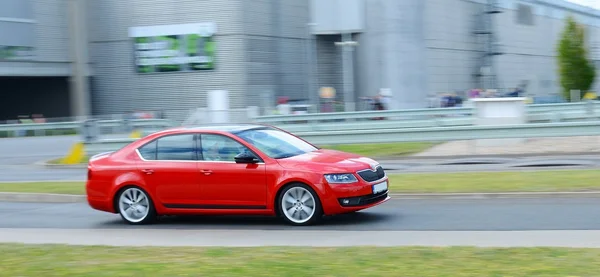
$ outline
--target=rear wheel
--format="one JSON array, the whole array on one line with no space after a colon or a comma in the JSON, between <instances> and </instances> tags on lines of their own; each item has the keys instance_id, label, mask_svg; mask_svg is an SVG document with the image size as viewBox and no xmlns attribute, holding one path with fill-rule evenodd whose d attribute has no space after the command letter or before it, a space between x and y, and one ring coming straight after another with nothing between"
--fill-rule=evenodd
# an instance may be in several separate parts
<instances>
[{"instance_id":1,"label":"rear wheel","mask_svg":"<svg viewBox=\"0 0 600 277\"><path fill-rule=\"evenodd\" d=\"M294 184L285 188L279 196L278 205L281 212L280 213L287 223L294 225L310 225L318 222L322 217L322 208L318 196L314 190L305 184Z\"/></svg>"},{"instance_id":2,"label":"rear wheel","mask_svg":"<svg viewBox=\"0 0 600 277\"><path fill-rule=\"evenodd\" d=\"M128 187L122 190L118 196L117 205L118 211L124 221L130 224L138 225L139 224L147 224L153 222L156 218L156 212L152 202L148 194L140 188L136 187Z\"/></svg>"}]
</instances>

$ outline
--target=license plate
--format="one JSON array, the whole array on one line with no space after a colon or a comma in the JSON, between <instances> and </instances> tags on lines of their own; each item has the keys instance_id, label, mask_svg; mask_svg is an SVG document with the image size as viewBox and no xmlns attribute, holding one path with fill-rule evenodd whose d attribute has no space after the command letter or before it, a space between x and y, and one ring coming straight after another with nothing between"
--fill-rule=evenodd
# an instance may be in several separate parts
<instances>
[{"instance_id":1,"label":"license plate","mask_svg":"<svg viewBox=\"0 0 600 277\"><path fill-rule=\"evenodd\" d=\"M388 188L388 182L386 181L381 183L373 185L373 194L376 194L387 190Z\"/></svg>"}]
</instances>

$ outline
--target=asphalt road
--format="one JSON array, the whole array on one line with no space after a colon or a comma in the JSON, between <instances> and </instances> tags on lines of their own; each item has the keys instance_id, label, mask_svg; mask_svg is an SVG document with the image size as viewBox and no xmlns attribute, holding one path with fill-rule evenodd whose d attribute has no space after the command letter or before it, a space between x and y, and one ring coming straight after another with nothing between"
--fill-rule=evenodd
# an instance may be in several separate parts
<instances>
[{"instance_id":1,"label":"asphalt road","mask_svg":"<svg viewBox=\"0 0 600 277\"><path fill-rule=\"evenodd\" d=\"M28 165L0 165L0 182L10 182L33 181L83 181L86 177L86 169L81 169L51 168L46 168L42 166Z\"/></svg>"},{"instance_id":2,"label":"asphalt road","mask_svg":"<svg viewBox=\"0 0 600 277\"><path fill-rule=\"evenodd\" d=\"M80 135L72 135L70 136L56 136L34 137L24 137L0 138L0 165L30 165L36 162L61 157L67 154L73 144L81 140ZM127 137L127 135L112 134L110 135L103 135L102 138L118 138Z\"/></svg>"},{"instance_id":3,"label":"asphalt road","mask_svg":"<svg viewBox=\"0 0 600 277\"><path fill-rule=\"evenodd\" d=\"M0 229L20 228L41 229L113 229L202 230L284 230L295 229L299 230L332 231L338 230L349 231L524 231L547 230L600 230L600 200L596 198L549 198L547 199L496 199L474 200L404 200L394 199L377 207L354 214L327 218L321 225L300 228L289 226L274 218L256 217L165 217L157 224L145 226L131 226L122 222L119 215L105 213L93 210L84 203L54 204L28 203L0 203Z\"/></svg>"},{"instance_id":4,"label":"asphalt road","mask_svg":"<svg viewBox=\"0 0 600 277\"><path fill-rule=\"evenodd\" d=\"M81 138L78 136L54 136L50 137L30 137L4 138L0 139L0 165L25 165L32 164L41 160L57 158L65 155L69 150L72 145Z\"/></svg>"}]
</instances>

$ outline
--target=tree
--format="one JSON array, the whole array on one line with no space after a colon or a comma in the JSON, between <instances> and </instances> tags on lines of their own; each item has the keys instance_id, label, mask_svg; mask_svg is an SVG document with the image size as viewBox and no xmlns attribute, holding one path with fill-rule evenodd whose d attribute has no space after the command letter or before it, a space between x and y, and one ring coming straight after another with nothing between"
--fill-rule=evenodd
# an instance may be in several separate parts
<instances>
[{"instance_id":1,"label":"tree","mask_svg":"<svg viewBox=\"0 0 600 277\"><path fill-rule=\"evenodd\" d=\"M566 20L566 26L562 33L558 46L558 66L561 85L565 99L571 101L570 90L580 90L581 93L580 100L591 87L596 76L596 70L592 62L588 57L588 52L585 43L585 30L583 26L577 23L573 17L569 16Z\"/></svg>"}]
</instances>

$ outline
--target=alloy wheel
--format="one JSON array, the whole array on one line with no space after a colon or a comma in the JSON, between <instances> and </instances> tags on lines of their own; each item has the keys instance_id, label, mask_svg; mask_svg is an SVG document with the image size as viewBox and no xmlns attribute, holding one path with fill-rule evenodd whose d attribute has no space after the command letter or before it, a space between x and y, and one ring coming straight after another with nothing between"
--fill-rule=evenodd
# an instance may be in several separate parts
<instances>
[{"instance_id":1,"label":"alloy wheel","mask_svg":"<svg viewBox=\"0 0 600 277\"><path fill-rule=\"evenodd\" d=\"M286 219L294 224L303 225L308 223L317 216L320 209L319 204L311 191L301 186L293 186L285 191L280 200L281 210Z\"/></svg>"},{"instance_id":2,"label":"alloy wheel","mask_svg":"<svg viewBox=\"0 0 600 277\"><path fill-rule=\"evenodd\" d=\"M149 219L149 218L153 213L153 209L152 204L148 196L145 192L138 188L134 187L131 187L124 190L120 195L118 205L120 213L124 220L130 223L142 223Z\"/></svg>"}]
</instances>

